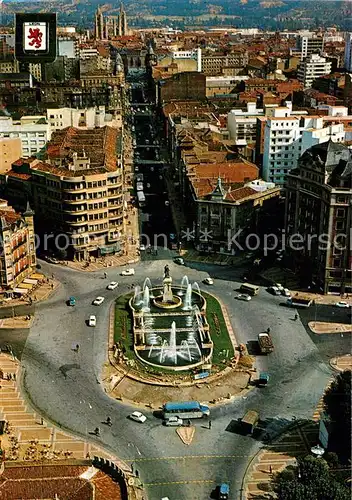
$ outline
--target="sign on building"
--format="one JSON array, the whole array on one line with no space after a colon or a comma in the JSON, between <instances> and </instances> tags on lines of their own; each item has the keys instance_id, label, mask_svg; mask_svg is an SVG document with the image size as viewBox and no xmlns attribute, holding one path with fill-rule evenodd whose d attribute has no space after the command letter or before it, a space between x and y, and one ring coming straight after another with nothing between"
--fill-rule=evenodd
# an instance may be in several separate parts
<instances>
[{"instance_id":1,"label":"sign on building","mask_svg":"<svg viewBox=\"0 0 352 500\"><path fill-rule=\"evenodd\" d=\"M19 62L30 63L47 63L55 61L57 52L56 27L56 14L25 14L21 13L16 15L15 20L15 57Z\"/></svg>"}]
</instances>

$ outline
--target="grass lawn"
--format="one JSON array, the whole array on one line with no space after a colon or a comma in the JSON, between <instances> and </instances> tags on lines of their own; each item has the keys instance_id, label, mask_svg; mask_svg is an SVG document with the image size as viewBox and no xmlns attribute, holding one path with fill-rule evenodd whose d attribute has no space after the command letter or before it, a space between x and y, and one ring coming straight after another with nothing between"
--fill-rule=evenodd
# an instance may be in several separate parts
<instances>
[{"instance_id":1,"label":"grass lawn","mask_svg":"<svg viewBox=\"0 0 352 500\"><path fill-rule=\"evenodd\" d=\"M120 343L125 349L125 355L131 359L135 359L133 348L132 320L130 309L128 303L133 294L127 294L129 295L124 295L118 298L115 303L115 316L114 335L114 339L115 343Z\"/></svg>"},{"instance_id":2,"label":"grass lawn","mask_svg":"<svg viewBox=\"0 0 352 500\"><path fill-rule=\"evenodd\" d=\"M234 351L228 333L219 302L215 298L204 292L201 292L207 302L206 316L209 324L211 337L213 341L214 345L213 357L212 361L214 365L223 365L222 361L234 357ZM133 294L127 294L116 299L115 306L115 318L114 339L115 343L119 343L124 347L126 356L130 359L135 359L140 370L152 373L176 373L161 367L159 368L150 367L137 361L133 348L132 315L128 303ZM227 359L226 354L227 349L229 351Z\"/></svg>"},{"instance_id":3,"label":"grass lawn","mask_svg":"<svg viewBox=\"0 0 352 500\"><path fill-rule=\"evenodd\" d=\"M220 305L217 299L204 292L202 292L203 297L207 300L206 315L210 330L210 334L214 344L213 361L213 365L221 364L224 359L226 359L226 353L222 352L229 350L228 360L234 356L234 351L227 329Z\"/></svg>"}]
</instances>

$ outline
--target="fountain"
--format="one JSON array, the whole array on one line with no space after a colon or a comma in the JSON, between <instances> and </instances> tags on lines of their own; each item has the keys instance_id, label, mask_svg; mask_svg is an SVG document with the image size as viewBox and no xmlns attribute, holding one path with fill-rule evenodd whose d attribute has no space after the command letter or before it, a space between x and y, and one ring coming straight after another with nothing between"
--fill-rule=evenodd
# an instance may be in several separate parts
<instances>
[{"instance_id":1,"label":"fountain","mask_svg":"<svg viewBox=\"0 0 352 500\"><path fill-rule=\"evenodd\" d=\"M143 298L142 303L143 303L142 310L144 312L149 312L150 310L150 298L149 287L147 286L145 286L143 294Z\"/></svg>"},{"instance_id":2,"label":"fountain","mask_svg":"<svg viewBox=\"0 0 352 500\"><path fill-rule=\"evenodd\" d=\"M142 302L141 297L141 287L138 285L136 285L134 291L133 304L137 306L141 305Z\"/></svg>"},{"instance_id":3,"label":"fountain","mask_svg":"<svg viewBox=\"0 0 352 500\"><path fill-rule=\"evenodd\" d=\"M192 309L192 285L190 284L188 284L186 292L184 301L183 310L187 311Z\"/></svg>"},{"instance_id":4,"label":"fountain","mask_svg":"<svg viewBox=\"0 0 352 500\"><path fill-rule=\"evenodd\" d=\"M148 286L150 292L149 296L150 298L154 298L154 297L151 291L152 287L151 281L149 277L146 277L143 284L142 291L144 292L146 287Z\"/></svg>"},{"instance_id":5,"label":"fountain","mask_svg":"<svg viewBox=\"0 0 352 500\"><path fill-rule=\"evenodd\" d=\"M178 293L179 296L183 296L185 292L184 291L185 289L186 291L189 284L189 280L187 275L184 275L181 282L181 288Z\"/></svg>"},{"instance_id":6,"label":"fountain","mask_svg":"<svg viewBox=\"0 0 352 500\"><path fill-rule=\"evenodd\" d=\"M133 313L134 347L136 356L144 363L154 366L162 366L171 370L186 370L200 365L211 360L213 346L205 314L206 308L206 303L200 292L198 283L191 284L185 275L177 286L172 286L172 280L168 266L165 266L162 284L153 288L149 278L145 278L142 289L137 286L133 296L130 300L130 306Z\"/></svg>"}]
</instances>

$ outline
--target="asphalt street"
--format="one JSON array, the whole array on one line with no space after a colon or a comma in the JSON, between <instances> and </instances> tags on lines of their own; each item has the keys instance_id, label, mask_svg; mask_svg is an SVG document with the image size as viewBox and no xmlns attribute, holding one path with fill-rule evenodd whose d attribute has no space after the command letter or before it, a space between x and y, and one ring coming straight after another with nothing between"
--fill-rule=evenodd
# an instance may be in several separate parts
<instances>
[{"instance_id":1,"label":"asphalt street","mask_svg":"<svg viewBox=\"0 0 352 500\"><path fill-rule=\"evenodd\" d=\"M74 433L97 441L129 464L133 462L145 485L150 500L159 499L166 495L172 500L204 500L210 498L211 491L219 482L228 481L231 486L231 498L240 499L241 480L248 461L260 446L261 442L231 431L231 423L241 417L249 407L257 409L269 434L273 435L294 417L309 418L322 393L331 373L329 368L301 322L292 320L295 311L280 306L281 298L272 296L263 290L250 303L234 300L240 282L232 279L229 270L199 264L196 269L176 265L169 261L154 260L137 264L135 277L120 277L117 269L107 269L108 279L103 279L103 272L82 273L42 263L43 271L54 275L63 284L48 301L37 306L36 317L22 354L22 365L24 369L23 386L32 404L51 421ZM184 446L173 429L162 426L150 411L144 411L149 418L145 424L134 423L127 418L132 409L129 405L111 399L104 393L101 383L101 368L107 357L107 344L109 309L117 295L129 291L131 282L142 285L148 275L154 283L160 283L166 262L170 267L171 275L176 283L186 273L190 280L200 283L207 276L217 276L211 291L221 299L227 308L238 342L245 342L256 339L258 333L270 326L276 350L270 356L257 358L258 369L270 371L271 384L263 391L254 388L246 399L240 398L234 402L212 410L212 430L206 429L201 421L196 423L196 435L191 447ZM97 315L97 328L91 328L86 325L89 314ZM108 281L119 280L119 287L113 291L106 290ZM102 306L93 306L92 301L100 294L106 298ZM102 429L101 438L94 438L88 433L98 426ZM66 305L68 297L74 295L78 304L71 308ZM114 424L111 428L100 424L110 415ZM81 347L76 354L72 348L77 342Z\"/></svg>"}]
</instances>

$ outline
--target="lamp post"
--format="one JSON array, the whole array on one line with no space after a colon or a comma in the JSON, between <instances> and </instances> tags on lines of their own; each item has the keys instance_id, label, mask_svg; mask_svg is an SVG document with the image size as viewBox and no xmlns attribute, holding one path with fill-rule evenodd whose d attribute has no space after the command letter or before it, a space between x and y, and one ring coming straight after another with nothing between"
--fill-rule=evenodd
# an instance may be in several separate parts
<instances>
[{"instance_id":1,"label":"lamp post","mask_svg":"<svg viewBox=\"0 0 352 500\"><path fill-rule=\"evenodd\" d=\"M85 413L85 434L87 437L88 433L88 419L86 411ZM93 409L92 405L88 402L84 400L80 400L80 404L83 404L84 406L86 403L91 411Z\"/></svg>"}]
</instances>

